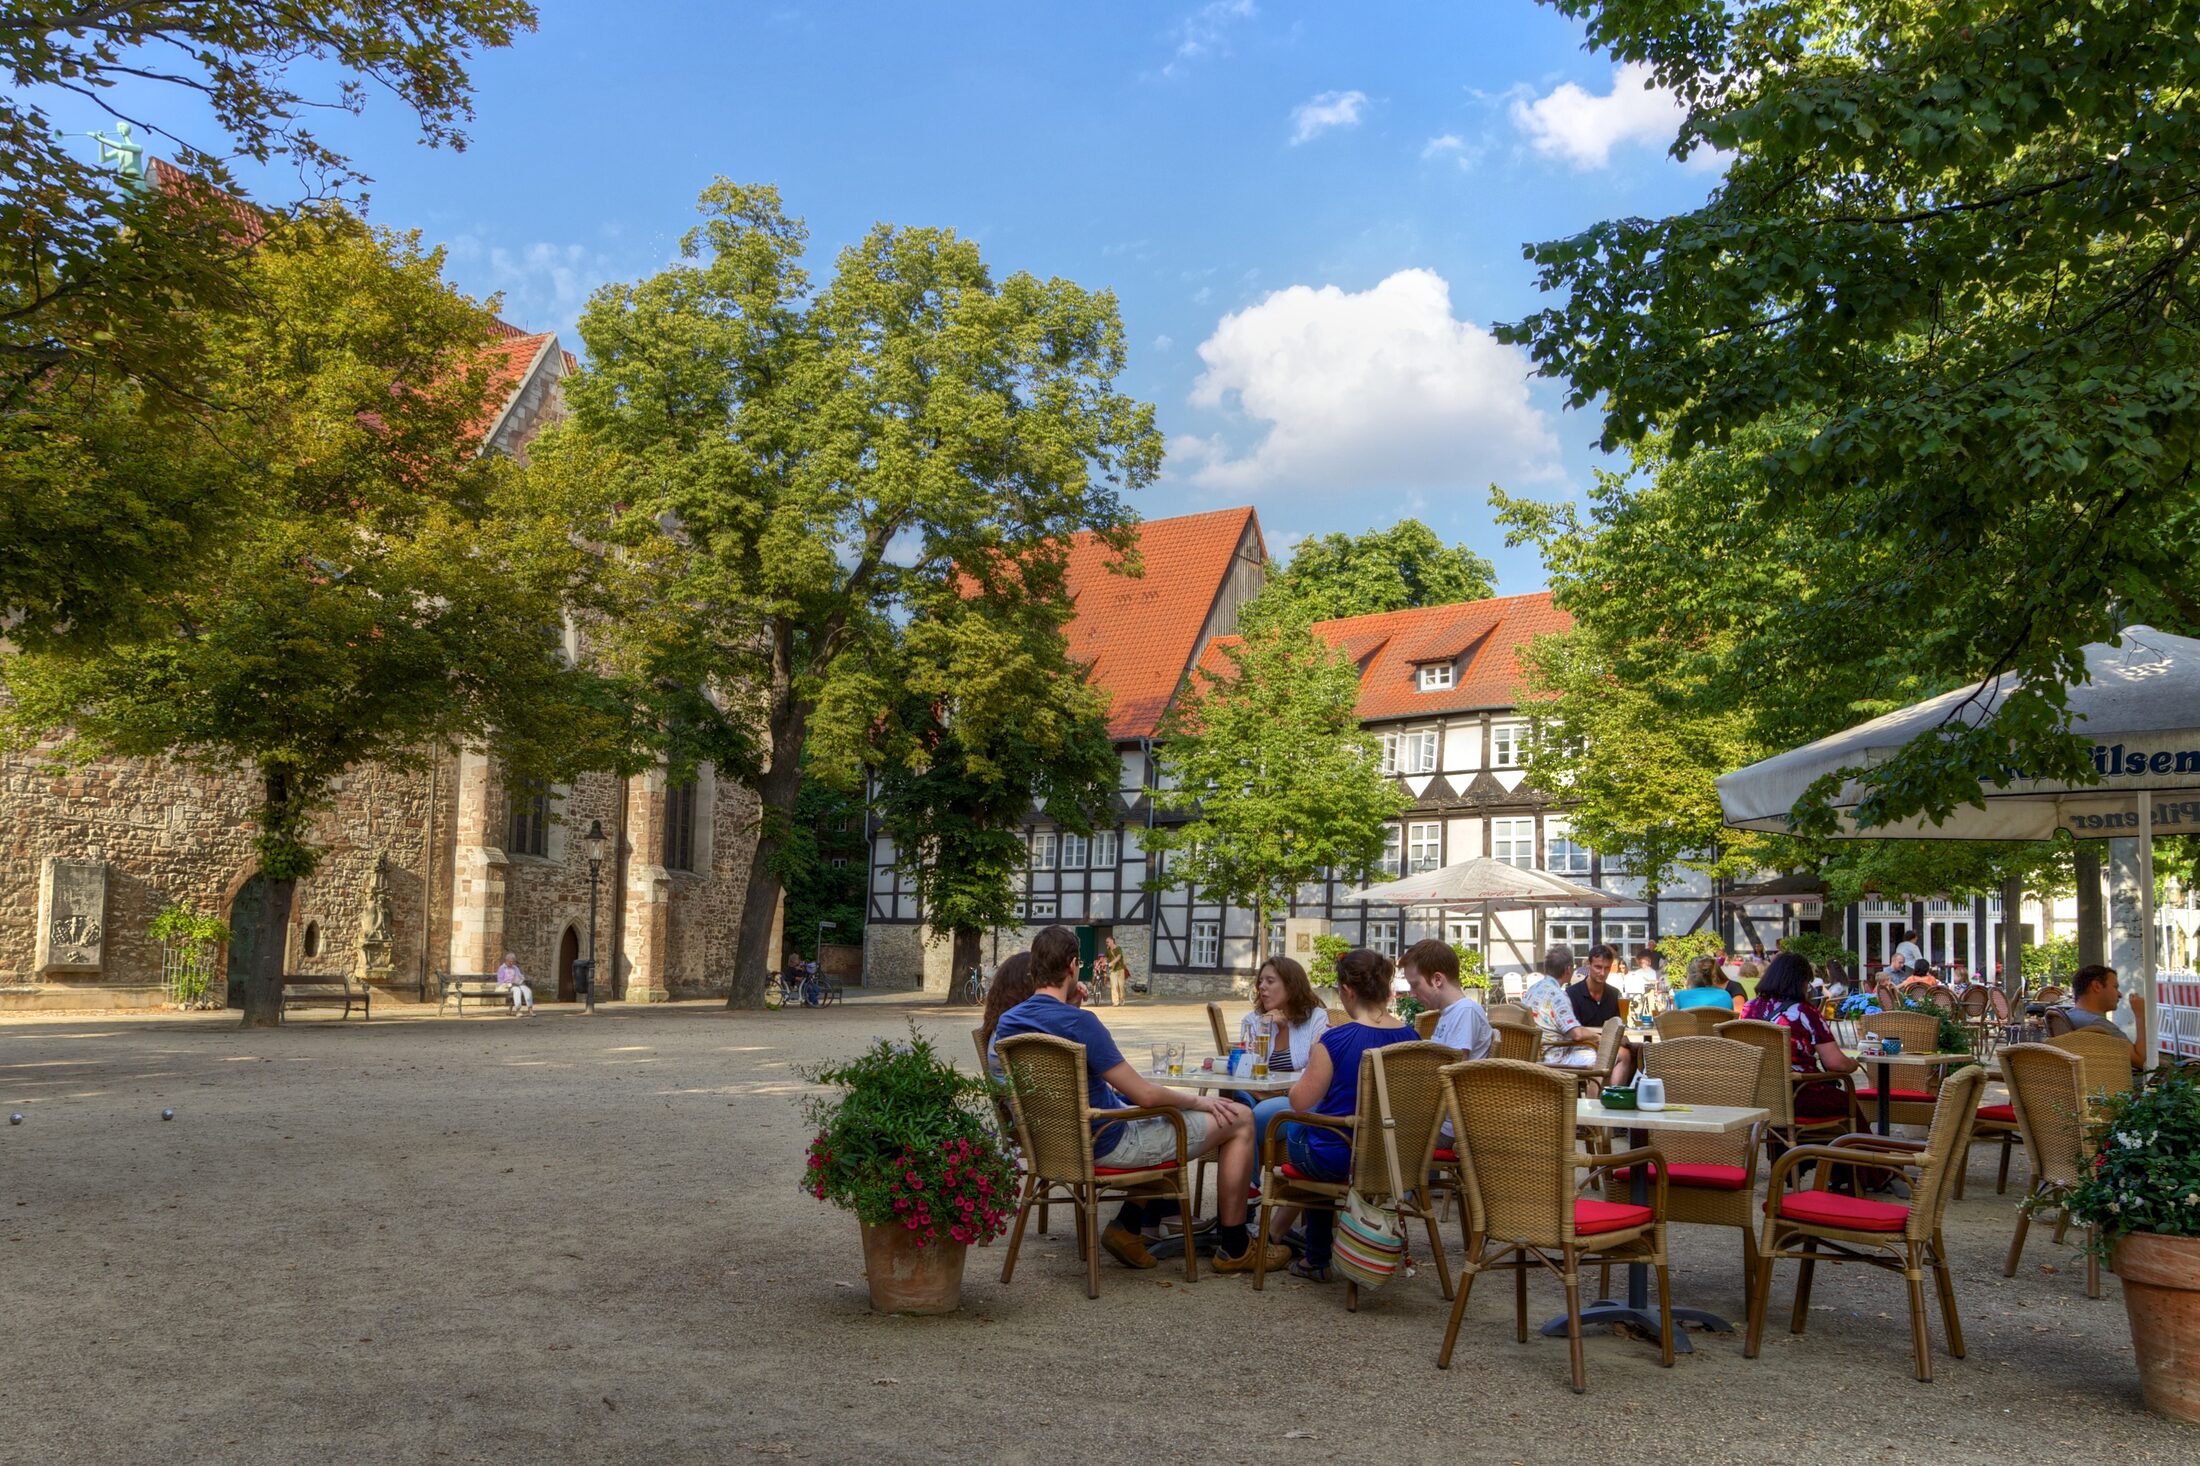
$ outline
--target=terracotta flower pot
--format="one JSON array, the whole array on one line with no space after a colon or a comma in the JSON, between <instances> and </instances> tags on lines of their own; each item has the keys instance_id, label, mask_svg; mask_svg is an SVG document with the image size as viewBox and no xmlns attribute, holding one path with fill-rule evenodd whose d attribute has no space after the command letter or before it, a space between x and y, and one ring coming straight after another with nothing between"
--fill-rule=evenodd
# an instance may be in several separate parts
<instances>
[{"instance_id":1,"label":"terracotta flower pot","mask_svg":"<svg viewBox=\"0 0 2200 1466\"><path fill-rule=\"evenodd\" d=\"M2111 1268L2122 1280L2126 1307L2146 1405L2176 1419L2200 1424L2200 1238L2134 1233L2121 1238L2112 1254Z\"/></svg>"},{"instance_id":2,"label":"terracotta flower pot","mask_svg":"<svg viewBox=\"0 0 2200 1466\"><path fill-rule=\"evenodd\" d=\"M860 1223L871 1307L877 1312L928 1315L952 1313L958 1309L966 1252L965 1244L944 1238L927 1247L919 1247L917 1235L904 1226Z\"/></svg>"}]
</instances>

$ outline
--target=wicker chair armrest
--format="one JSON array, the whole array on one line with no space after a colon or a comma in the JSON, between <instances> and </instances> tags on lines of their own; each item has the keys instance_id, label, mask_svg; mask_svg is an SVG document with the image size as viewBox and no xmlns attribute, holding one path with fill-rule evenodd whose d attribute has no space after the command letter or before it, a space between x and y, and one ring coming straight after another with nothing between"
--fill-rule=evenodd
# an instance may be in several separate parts
<instances>
[{"instance_id":1,"label":"wicker chair armrest","mask_svg":"<svg viewBox=\"0 0 2200 1466\"><path fill-rule=\"evenodd\" d=\"M1878 1135L1873 1132L1853 1132L1822 1142L1828 1146L1878 1151L1891 1154L1924 1154L1930 1146L1928 1141Z\"/></svg>"},{"instance_id":2,"label":"wicker chair armrest","mask_svg":"<svg viewBox=\"0 0 2200 1466\"><path fill-rule=\"evenodd\" d=\"M1263 1167L1286 1158L1284 1127L1288 1124L1308 1125L1333 1130L1349 1138L1354 1135L1356 1126L1355 1118L1320 1115L1309 1112L1285 1111L1272 1116L1268 1124L1260 1163Z\"/></svg>"},{"instance_id":3,"label":"wicker chair armrest","mask_svg":"<svg viewBox=\"0 0 2200 1466\"><path fill-rule=\"evenodd\" d=\"M1903 1161L1885 1153L1867 1150L1860 1147L1813 1144L1789 1147L1774 1163L1766 1183L1775 1199L1783 1186L1786 1175L1802 1162L1812 1160L1844 1164L1866 1169L1902 1172L1916 1169L1914 1163ZM1817 1189L1825 1190L1830 1179L1830 1165L1821 1165L1816 1172Z\"/></svg>"},{"instance_id":4,"label":"wicker chair armrest","mask_svg":"<svg viewBox=\"0 0 2200 1466\"><path fill-rule=\"evenodd\" d=\"M1651 1167L1650 1174L1655 1187L1653 1206L1658 1217L1663 1218L1666 1210L1668 1179L1668 1161L1656 1146L1645 1146L1598 1155L1576 1152L1576 1166L1594 1172L1608 1172L1620 1168L1639 1164Z\"/></svg>"}]
</instances>

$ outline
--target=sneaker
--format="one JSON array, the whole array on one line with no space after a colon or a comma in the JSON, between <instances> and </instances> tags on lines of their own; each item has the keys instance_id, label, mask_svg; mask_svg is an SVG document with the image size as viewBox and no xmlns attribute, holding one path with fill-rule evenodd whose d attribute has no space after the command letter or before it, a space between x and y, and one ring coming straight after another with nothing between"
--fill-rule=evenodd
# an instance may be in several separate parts
<instances>
[{"instance_id":1,"label":"sneaker","mask_svg":"<svg viewBox=\"0 0 2200 1466\"><path fill-rule=\"evenodd\" d=\"M1180 1217L1169 1217L1160 1222L1143 1227L1141 1234L1148 1243L1183 1236L1184 1229ZM1202 1237L1212 1233L1219 1223L1213 1216L1196 1220L1190 1230L1195 1237Z\"/></svg>"},{"instance_id":2,"label":"sneaker","mask_svg":"<svg viewBox=\"0 0 2200 1466\"><path fill-rule=\"evenodd\" d=\"M1209 1265L1213 1271L1226 1274L1251 1273L1255 1271L1257 1255L1254 1249L1262 1244L1250 1239L1244 1253L1233 1258L1218 1250L1212 1255ZM1265 1265L1267 1271L1281 1271L1291 1260L1289 1249L1278 1243L1267 1243Z\"/></svg>"},{"instance_id":3,"label":"sneaker","mask_svg":"<svg viewBox=\"0 0 2200 1466\"><path fill-rule=\"evenodd\" d=\"M1136 1269L1150 1269L1158 1266L1139 1233L1121 1225L1111 1224L1102 1231L1101 1242L1103 1248L1122 1265Z\"/></svg>"},{"instance_id":4,"label":"sneaker","mask_svg":"<svg viewBox=\"0 0 2200 1466\"><path fill-rule=\"evenodd\" d=\"M1331 1281L1331 1269L1327 1266L1315 1266L1303 1258L1299 1258L1289 1264L1288 1270L1292 1275L1308 1281L1325 1284Z\"/></svg>"}]
</instances>

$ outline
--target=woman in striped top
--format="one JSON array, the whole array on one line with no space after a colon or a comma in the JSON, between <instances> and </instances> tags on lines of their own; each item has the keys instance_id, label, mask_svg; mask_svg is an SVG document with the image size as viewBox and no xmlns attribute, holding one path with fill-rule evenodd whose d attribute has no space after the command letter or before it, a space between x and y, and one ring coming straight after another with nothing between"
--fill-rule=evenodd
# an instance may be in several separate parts
<instances>
[{"instance_id":1,"label":"woman in striped top","mask_svg":"<svg viewBox=\"0 0 2200 1466\"><path fill-rule=\"evenodd\" d=\"M1328 1010L1317 1000L1304 966L1289 957L1276 956L1263 963L1256 980L1255 1007L1241 1022L1240 1041L1251 1053L1261 1022L1266 1020L1270 1035L1269 1066L1272 1075L1303 1072L1313 1045L1328 1026ZM1280 1094L1260 1099L1253 1106L1257 1156L1271 1116L1290 1109L1288 1096Z\"/></svg>"}]
</instances>

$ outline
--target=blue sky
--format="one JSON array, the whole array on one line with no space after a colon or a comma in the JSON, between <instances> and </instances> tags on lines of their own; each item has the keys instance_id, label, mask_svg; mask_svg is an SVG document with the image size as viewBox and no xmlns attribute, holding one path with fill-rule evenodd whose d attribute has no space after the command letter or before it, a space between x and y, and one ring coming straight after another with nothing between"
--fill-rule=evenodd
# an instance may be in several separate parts
<instances>
[{"instance_id":1,"label":"blue sky","mask_svg":"<svg viewBox=\"0 0 2200 1466\"><path fill-rule=\"evenodd\" d=\"M1411 513L1494 558L1506 592L1543 583L1533 552L1505 550L1489 522L1487 484L1558 497L1589 482L1592 428L1485 329L1531 309L1537 295L1520 244L1570 233L1609 215L1664 213L1700 202L1717 174L1664 156L1675 125L1671 105L1583 48L1578 27L1532 0L1346 5L1247 0L1078 7L1026 3L703 4L543 0L539 32L479 61L470 148L430 151L386 96L322 129L373 178L370 217L450 245L450 274L472 293L503 292L507 319L567 335L594 286L661 268L713 175L774 183L811 228L816 268L876 220L950 226L979 240L996 271L1028 270L1117 291L1133 353L1125 388L1156 404L1171 447L1164 480L1134 500L1148 518L1251 501L1278 551L1307 533L1372 528Z\"/></svg>"}]
</instances>

